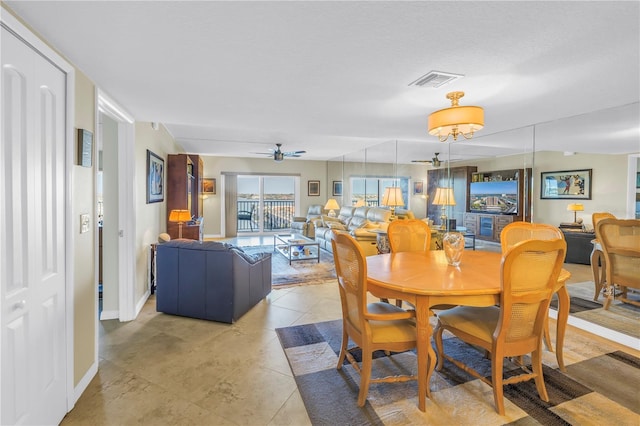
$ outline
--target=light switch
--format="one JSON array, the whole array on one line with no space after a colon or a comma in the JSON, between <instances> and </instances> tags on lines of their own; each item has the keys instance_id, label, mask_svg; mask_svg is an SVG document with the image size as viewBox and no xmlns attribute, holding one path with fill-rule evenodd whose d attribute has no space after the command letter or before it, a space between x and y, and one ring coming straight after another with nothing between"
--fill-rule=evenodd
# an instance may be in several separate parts
<instances>
[{"instance_id":1,"label":"light switch","mask_svg":"<svg viewBox=\"0 0 640 426\"><path fill-rule=\"evenodd\" d=\"M90 219L90 215L88 214L81 214L80 217L80 226L81 224L80 232L81 234L89 231Z\"/></svg>"}]
</instances>

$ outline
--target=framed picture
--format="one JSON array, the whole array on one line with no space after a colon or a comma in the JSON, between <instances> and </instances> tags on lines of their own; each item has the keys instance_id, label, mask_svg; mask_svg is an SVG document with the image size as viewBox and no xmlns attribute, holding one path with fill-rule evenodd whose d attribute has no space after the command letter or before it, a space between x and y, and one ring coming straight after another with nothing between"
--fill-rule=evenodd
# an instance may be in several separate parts
<instances>
[{"instance_id":1,"label":"framed picture","mask_svg":"<svg viewBox=\"0 0 640 426\"><path fill-rule=\"evenodd\" d=\"M343 194L343 182L341 181L333 181L333 196L342 196Z\"/></svg>"},{"instance_id":2,"label":"framed picture","mask_svg":"<svg viewBox=\"0 0 640 426\"><path fill-rule=\"evenodd\" d=\"M636 188L640 188L640 172L637 173L636 182Z\"/></svg>"},{"instance_id":3,"label":"framed picture","mask_svg":"<svg viewBox=\"0 0 640 426\"><path fill-rule=\"evenodd\" d=\"M164 202L164 160L154 153L147 149L147 203Z\"/></svg>"},{"instance_id":4,"label":"framed picture","mask_svg":"<svg viewBox=\"0 0 640 426\"><path fill-rule=\"evenodd\" d=\"M92 167L93 139L93 135L90 131L83 129L77 129L78 149L78 165L85 167Z\"/></svg>"},{"instance_id":5,"label":"framed picture","mask_svg":"<svg viewBox=\"0 0 640 426\"><path fill-rule=\"evenodd\" d=\"M320 194L320 181L318 180L311 180L309 181L308 182L308 196L319 196Z\"/></svg>"},{"instance_id":6,"label":"framed picture","mask_svg":"<svg viewBox=\"0 0 640 426\"><path fill-rule=\"evenodd\" d=\"M414 195L421 194L423 194L423 181L419 180L421 181L415 181L414 184Z\"/></svg>"},{"instance_id":7,"label":"framed picture","mask_svg":"<svg viewBox=\"0 0 640 426\"><path fill-rule=\"evenodd\" d=\"M585 169L581 170L558 171L550 172L541 172L541 199L591 199L592 169Z\"/></svg>"},{"instance_id":8,"label":"framed picture","mask_svg":"<svg viewBox=\"0 0 640 426\"><path fill-rule=\"evenodd\" d=\"M216 193L216 179L214 178L203 178L203 194L211 194L215 195Z\"/></svg>"}]
</instances>

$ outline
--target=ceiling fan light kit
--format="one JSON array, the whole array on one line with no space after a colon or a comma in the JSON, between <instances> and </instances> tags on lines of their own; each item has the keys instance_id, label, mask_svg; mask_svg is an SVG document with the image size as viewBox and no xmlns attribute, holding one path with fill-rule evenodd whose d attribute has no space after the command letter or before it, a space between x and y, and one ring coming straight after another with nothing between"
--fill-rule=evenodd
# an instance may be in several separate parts
<instances>
[{"instance_id":1,"label":"ceiling fan light kit","mask_svg":"<svg viewBox=\"0 0 640 426\"><path fill-rule=\"evenodd\" d=\"M460 135L467 139L471 139L476 131L481 130L484 126L484 113L483 108L476 106L459 106L459 99L464 96L464 92L457 91L448 93L446 97L451 100L451 107L439 110L432 113L428 119L428 131L430 135L435 136L442 142L446 141L450 135L453 136L453 140L456 141Z\"/></svg>"}]
</instances>

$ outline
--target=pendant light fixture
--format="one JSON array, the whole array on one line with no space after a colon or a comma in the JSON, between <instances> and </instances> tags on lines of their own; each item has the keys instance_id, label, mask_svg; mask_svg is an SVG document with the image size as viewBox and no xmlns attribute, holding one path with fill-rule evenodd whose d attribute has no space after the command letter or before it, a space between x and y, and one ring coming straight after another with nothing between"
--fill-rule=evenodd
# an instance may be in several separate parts
<instances>
[{"instance_id":1,"label":"pendant light fixture","mask_svg":"<svg viewBox=\"0 0 640 426\"><path fill-rule=\"evenodd\" d=\"M428 119L428 131L430 135L438 137L441 142L446 141L451 134L455 142L460 134L466 139L472 139L474 132L484 128L484 113L483 108L476 106L459 106L459 99L464 96L464 92L457 91L448 93L446 97L451 100L451 107L436 111L431 114Z\"/></svg>"}]
</instances>

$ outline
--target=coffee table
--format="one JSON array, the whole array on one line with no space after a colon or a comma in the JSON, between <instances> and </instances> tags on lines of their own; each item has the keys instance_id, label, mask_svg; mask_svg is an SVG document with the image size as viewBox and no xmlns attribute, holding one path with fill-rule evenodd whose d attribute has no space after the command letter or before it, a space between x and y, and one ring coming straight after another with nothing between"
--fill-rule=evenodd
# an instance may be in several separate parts
<instances>
[{"instance_id":1,"label":"coffee table","mask_svg":"<svg viewBox=\"0 0 640 426\"><path fill-rule=\"evenodd\" d=\"M288 259L290 266L293 261L312 260L316 260L319 264L320 256L320 250L319 245L316 241L306 237L303 235L294 233L292 234L278 234L274 235L274 251L278 252Z\"/></svg>"}]
</instances>

